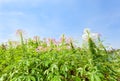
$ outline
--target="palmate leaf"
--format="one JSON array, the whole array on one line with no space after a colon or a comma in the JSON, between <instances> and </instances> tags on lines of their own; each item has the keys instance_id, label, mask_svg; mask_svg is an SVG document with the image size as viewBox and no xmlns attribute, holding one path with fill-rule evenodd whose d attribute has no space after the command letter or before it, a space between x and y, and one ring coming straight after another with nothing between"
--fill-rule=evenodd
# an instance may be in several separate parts
<instances>
[{"instance_id":1,"label":"palmate leaf","mask_svg":"<svg viewBox=\"0 0 120 81\"><path fill-rule=\"evenodd\" d=\"M61 78L61 76L59 75L55 76L49 81L62 81Z\"/></svg>"},{"instance_id":2,"label":"palmate leaf","mask_svg":"<svg viewBox=\"0 0 120 81\"><path fill-rule=\"evenodd\" d=\"M7 76L7 73L6 73L1 76L0 77L0 81L5 81Z\"/></svg>"},{"instance_id":3,"label":"palmate leaf","mask_svg":"<svg viewBox=\"0 0 120 81\"><path fill-rule=\"evenodd\" d=\"M90 73L90 81L103 81L99 78L101 77L99 76L94 73Z\"/></svg>"},{"instance_id":4,"label":"palmate leaf","mask_svg":"<svg viewBox=\"0 0 120 81\"><path fill-rule=\"evenodd\" d=\"M77 76L72 76L73 81L81 81L81 78Z\"/></svg>"},{"instance_id":5,"label":"palmate leaf","mask_svg":"<svg viewBox=\"0 0 120 81\"><path fill-rule=\"evenodd\" d=\"M53 73L58 70L58 66L56 64L52 64L50 69L52 73Z\"/></svg>"},{"instance_id":6,"label":"palmate leaf","mask_svg":"<svg viewBox=\"0 0 120 81\"><path fill-rule=\"evenodd\" d=\"M94 75L95 81L102 81L98 75Z\"/></svg>"},{"instance_id":7,"label":"palmate leaf","mask_svg":"<svg viewBox=\"0 0 120 81\"><path fill-rule=\"evenodd\" d=\"M31 75L27 76L27 80L25 81L36 81L36 80L34 76L29 76Z\"/></svg>"}]
</instances>

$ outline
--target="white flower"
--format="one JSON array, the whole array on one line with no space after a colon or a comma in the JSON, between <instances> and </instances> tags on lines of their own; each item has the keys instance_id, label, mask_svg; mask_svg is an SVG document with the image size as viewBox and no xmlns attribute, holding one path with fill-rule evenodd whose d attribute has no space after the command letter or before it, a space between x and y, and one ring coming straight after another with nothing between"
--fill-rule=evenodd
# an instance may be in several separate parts
<instances>
[{"instance_id":1,"label":"white flower","mask_svg":"<svg viewBox=\"0 0 120 81\"><path fill-rule=\"evenodd\" d=\"M83 40L86 41L88 40L88 34L83 34L82 37Z\"/></svg>"},{"instance_id":2,"label":"white flower","mask_svg":"<svg viewBox=\"0 0 120 81\"><path fill-rule=\"evenodd\" d=\"M89 28L85 28L83 32L82 38L84 42L85 40L87 43L89 38L90 38L94 41L96 41L100 36L100 34L98 33L91 33Z\"/></svg>"},{"instance_id":3,"label":"white flower","mask_svg":"<svg viewBox=\"0 0 120 81\"><path fill-rule=\"evenodd\" d=\"M85 28L83 32L84 34L88 34L90 31L90 29L89 28Z\"/></svg>"},{"instance_id":4,"label":"white flower","mask_svg":"<svg viewBox=\"0 0 120 81\"><path fill-rule=\"evenodd\" d=\"M101 36L97 33L91 33L91 38L95 40L99 38Z\"/></svg>"}]
</instances>

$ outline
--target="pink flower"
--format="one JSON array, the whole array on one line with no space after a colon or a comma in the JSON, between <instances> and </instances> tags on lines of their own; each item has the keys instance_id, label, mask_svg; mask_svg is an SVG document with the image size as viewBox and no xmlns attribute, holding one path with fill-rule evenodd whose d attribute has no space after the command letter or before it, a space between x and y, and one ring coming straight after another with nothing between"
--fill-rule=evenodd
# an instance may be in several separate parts
<instances>
[{"instance_id":1,"label":"pink flower","mask_svg":"<svg viewBox=\"0 0 120 81\"><path fill-rule=\"evenodd\" d=\"M37 41L41 38L39 36L35 36L34 35L33 40Z\"/></svg>"},{"instance_id":2,"label":"pink flower","mask_svg":"<svg viewBox=\"0 0 120 81\"><path fill-rule=\"evenodd\" d=\"M71 46L67 46L67 49L71 49Z\"/></svg>"},{"instance_id":3,"label":"pink flower","mask_svg":"<svg viewBox=\"0 0 120 81\"><path fill-rule=\"evenodd\" d=\"M19 29L16 31L16 35L21 35L26 32L21 29Z\"/></svg>"},{"instance_id":4,"label":"pink flower","mask_svg":"<svg viewBox=\"0 0 120 81\"><path fill-rule=\"evenodd\" d=\"M66 38L64 34L63 34L61 38L60 36L60 42L65 42Z\"/></svg>"},{"instance_id":5,"label":"pink flower","mask_svg":"<svg viewBox=\"0 0 120 81\"><path fill-rule=\"evenodd\" d=\"M71 44L69 43L73 42L73 39L71 38L67 38L66 43Z\"/></svg>"},{"instance_id":6,"label":"pink flower","mask_svg":"<svg viewBox=\"0 0 120 81\"><path fill-rule=\"evenodd\" d=\"M42 46L38 46L36 49L37 53L38 52L44 49L43 48Z\"/></svg>"}]
</instances>

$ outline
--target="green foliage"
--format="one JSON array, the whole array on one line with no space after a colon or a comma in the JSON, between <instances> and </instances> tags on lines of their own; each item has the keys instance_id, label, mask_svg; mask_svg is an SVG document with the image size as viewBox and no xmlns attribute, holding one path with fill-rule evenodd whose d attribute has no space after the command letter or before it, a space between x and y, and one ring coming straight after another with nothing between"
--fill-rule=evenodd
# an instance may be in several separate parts
<instances>
[{"instance_id":1,"label":"green foliage","mask_svg":"<svg viewBox=\"0 0 120 81\"><path fill-rule=\"evenodd\" d=\"M99 38L95 40L90 36L91 33L87 31L87 41L80 47L75 46L72 39L70 38L66 38L65 35L61 35L63 36L57 41L54 39L50 39L40 40L40 38L36 36L33 40L32 38L26 40L26 43L23 37L23 35L21 31L19 31L20 38L20 42L15 43L14 41L8 41L8 45L2 44L1 43L0 50L0 81L119 81L120 79L120 52L119 50L115 50L111 52L106 49Z\"/></svg>"}]
</instances>

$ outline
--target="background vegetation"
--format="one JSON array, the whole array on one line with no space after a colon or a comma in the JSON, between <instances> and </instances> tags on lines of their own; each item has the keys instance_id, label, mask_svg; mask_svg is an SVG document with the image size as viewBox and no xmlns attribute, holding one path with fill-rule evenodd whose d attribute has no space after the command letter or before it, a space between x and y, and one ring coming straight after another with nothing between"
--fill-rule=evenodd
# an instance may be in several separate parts
<instances>
[{"instance_id":1,"label":"background vegetation","mask_svg":"<svg viewBox=\"0 0 120 81\"><path fill-rule=\"evenodd\" d=\"M23 31L18 29L17 33L20 38L20 41L8 41L6 44L4 43L0 45L0 81L120 81L120 50L115 50L106 48L102 43L99 34L92 33L87 29L85 29L82 38L83 38L83 42L81 46L76 46L72 38L66 38L64 34L57 42L55 39L47 38L42 40L37 36L33 37L35 38L30 38L26 40L23 36Z\"/></svg>"}]
</instances>

